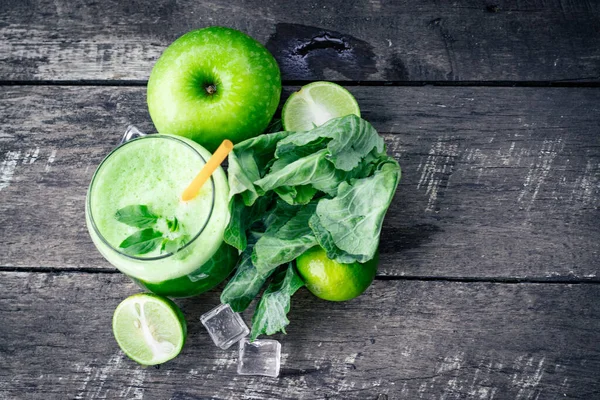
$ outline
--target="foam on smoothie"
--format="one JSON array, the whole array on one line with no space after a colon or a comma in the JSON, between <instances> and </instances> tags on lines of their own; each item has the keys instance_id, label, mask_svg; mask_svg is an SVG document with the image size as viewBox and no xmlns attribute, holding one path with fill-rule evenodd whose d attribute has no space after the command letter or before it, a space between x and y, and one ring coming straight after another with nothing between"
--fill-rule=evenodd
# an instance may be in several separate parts
<instances>
[{"instance_id":1,"label":"foam on smoothie","mask_svg":"<svg viewBox=\"0 0 600 400\"><path fill-rule=\"evenodd\" d=\"M98 171L91 189L91 210L95 224L103 237L113 248L118 249L120 243L139 229L119 222L115 218L116 211L128 205L147 205L151 212L165 218L177 217L182 228L178 231L193 238L203 226L208 217L212 205L213 188L209 181L204 185L196 198L188 202L179 201L181 194L201 169L205 163L201 157L194 149L177 139L165 136L157 136L151 138L147 137L142 140L134 140L121 147L107 159ZM155 257L161 254L158 248L152 252L139 257ZM164 224L159 224L158 228L164 228Z\"/></svg>"}]
</instances>

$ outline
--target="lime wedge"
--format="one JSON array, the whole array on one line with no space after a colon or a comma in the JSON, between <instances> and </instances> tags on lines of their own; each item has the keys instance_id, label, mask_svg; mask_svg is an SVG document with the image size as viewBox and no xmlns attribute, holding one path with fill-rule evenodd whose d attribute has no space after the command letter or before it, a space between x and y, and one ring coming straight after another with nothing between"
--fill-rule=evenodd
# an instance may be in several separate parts
<instances>
[{"instance_id":1,"label":"lime wedge","mask_svg":"<svg viewBox=\"0 0 600 400\"><path fill-rule=\"evenodd\" d=\"M142 293L130 296L119 304L113 315L113 333L120 347L129 358L143 365L153 365L160 364L172 359L179 354L185 342L187 331L186 322L182 313L175 303L168 299L154 294Z\"/></svg>"},{"instance_id":2,"label":"lime wedge","mask_svg":"<svg viewBox=\"0 0 600 400\"><path fill-rule=\"evenodd\" d=\"M286 131L307 131L323 124L333 118L341 117L350 114L354 114L360 117L360 110L357 102L351 93L341 86L330 82L320 81L308 84L302 87L298 92L294 92L287 100L282 110L282 116L283 126Z\"/></svg>"}]
</instances>

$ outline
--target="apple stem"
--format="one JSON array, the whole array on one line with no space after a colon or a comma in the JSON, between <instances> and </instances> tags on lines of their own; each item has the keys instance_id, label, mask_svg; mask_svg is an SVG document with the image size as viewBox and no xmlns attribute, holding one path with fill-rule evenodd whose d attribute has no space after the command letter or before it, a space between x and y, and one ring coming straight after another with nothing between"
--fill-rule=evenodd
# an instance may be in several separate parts
<instances>
[{"instance_id":1,"label":"apple stem","mask_svg":"<svg viewBox=\"0 0 600 400\"><path fill-rule=\"evenodd\" d=\"M213 95L217 90L216 86L214 84L210 84L206 86L205 87L206 92L210 95Z\"/></svg>"}]
</instances>

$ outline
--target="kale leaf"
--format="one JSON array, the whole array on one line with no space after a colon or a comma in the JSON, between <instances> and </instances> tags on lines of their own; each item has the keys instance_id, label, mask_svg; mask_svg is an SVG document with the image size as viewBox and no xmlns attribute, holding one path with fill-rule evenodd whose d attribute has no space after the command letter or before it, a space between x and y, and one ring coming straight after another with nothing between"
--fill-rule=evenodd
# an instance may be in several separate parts
<instances>
[{"instance_id":1,"label":"kale leaf","mask_svg":"<svg viewBox=\"0 0 600 400\"><path fill-rule=\"evenodd\" d=\"M269 133L241 142L235 146L229 157L230 210L232 217L225 233L225 241L244 252L235 275L224 290L221 301L230 304L236 312L245 309L258 294L261 288L279 266L289 264L286 270L273 278L255 311L251 337L283 331L289 323L286 315L289 310L291 295L303 285L291 262L313 246L319 245L326 250L328 257L342 263L366 262L375 257L384 217L395 193L400 177L400 168L397 162L387 155L383 139L368 122L354 115L334 119L310 131Z\"/></svg>"}]
</instances>

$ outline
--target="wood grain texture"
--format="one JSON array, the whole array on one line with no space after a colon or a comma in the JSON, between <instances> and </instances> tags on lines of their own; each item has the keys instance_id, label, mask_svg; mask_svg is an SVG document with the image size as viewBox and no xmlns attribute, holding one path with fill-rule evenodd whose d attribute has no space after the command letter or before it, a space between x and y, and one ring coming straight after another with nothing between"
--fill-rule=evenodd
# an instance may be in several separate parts
<instances>
[{"instance_id":1,"label":"wood grain texture","mask_svg":"<svg viewBox=\"0 0 600 400\"><path fill-rule=\"evenodd\" d=\"M66 0L11 0L0 2L0 80L146 80L155 61L167 45L187 31L212 25L225 25L245 31L267 46L279 60L285 80L418 81L598 81L600 76L600 9L597 2L555 0L526 2L466 0L450 2L373 0L350 1L332 0L326 3L242 1L184 1L158 0L153 2L109 0L100 2L89 0L74 3Z\"/></svg>"},{"instance_id":2,"label":"wood grain texture","mask_svg":"<svg viewBox=\"0 0 600 400\"><path fill-rule=\"evenodd\" d=\"M347 303L332 303L318 300L303 289L293 299L287 336L276 336L282 343L282 371L280 379L237 376L237 348L224 351L214 347L198 318L218 303L218 294L214 292L179 302L189 322L188 341L179 357L157 369L140 367L123 355L114 340L110 326L113 310L123 298L138 291L137 287L121 274L47 273L6 273L0 273L3 289L0 293L0 397L36 399L65 398L90 399L104 398L153 399L370 399L463 398L486 399L593 399L600 394L600 350L597 345L600 331L599 285L515 284L379 281L361 297Z\"/></svg>"},{"instance_id":3,"label":"wood grain texture","mask_svg":"<svg viewBox=\"0 0 600 400\"><path fill-rule=\"evenodd\" d=\"M352 87L365 116L384 136L390 153L398 159L403 169L402 182L383 224L379 275L423 277L457 277L598 280L600 253L600 91L594 89L540 88L442 88ZM115 146L128 123L135 123L148 132L153 130L146 108L144 88L89 87L4 87L0 94L0 235L3 245L0 266L22 268L112 269L91 244L84 222L84 199L91 176L103 157Z\"/></svg>"}]
</instances>

